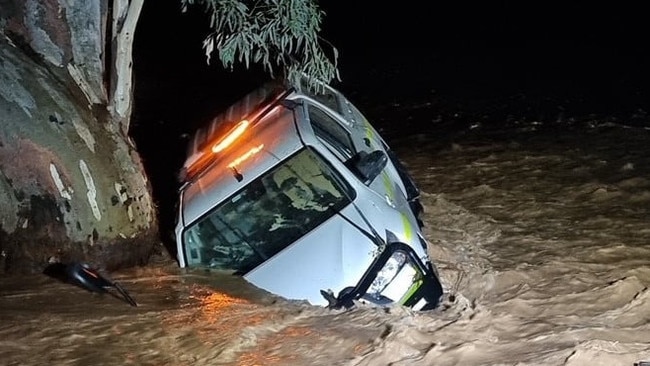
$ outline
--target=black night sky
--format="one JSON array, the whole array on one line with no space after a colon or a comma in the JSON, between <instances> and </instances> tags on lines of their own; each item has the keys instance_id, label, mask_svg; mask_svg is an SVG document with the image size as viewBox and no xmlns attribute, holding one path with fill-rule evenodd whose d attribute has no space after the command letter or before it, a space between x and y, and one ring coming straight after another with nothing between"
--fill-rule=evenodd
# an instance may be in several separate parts
<instances>
[{"instance_id":1,"label":"black night sky","mask_svg":"<svg viewBox=\"0 0 650 366\"><path fill-rule=\"evenodd\" d=\"M606 6L584 1L552 6L547 1L534 6L524 2L483 2L479 5L442 2L401 2L397 3L324 1L320 4L327 14L324 19L322 36L336 46L340 53L339 64L342 80L336 87L345 92L380 129L391 122L381 106L397 102L432 102L443 117L457 113L489 115L494 122L507 115L528 114L530 118L556 118L558 111L574 116L592 114L628 117L640 109L649 112L648 23L640 7ZM169 231L176 186L175 175L184 158L185 146L182 136L256 86L267 76L259 70L246 70L243 66L233 71L224 70L216 59L208 67L200 44L207 33L207 19L198 6L186 14L180 13L180 0L146 1L136 32L134 55L136 98L132 134L145 161L160 208L163 230ZM427 125L409 127L427 131Z\"/></svg>"}]
</instances>

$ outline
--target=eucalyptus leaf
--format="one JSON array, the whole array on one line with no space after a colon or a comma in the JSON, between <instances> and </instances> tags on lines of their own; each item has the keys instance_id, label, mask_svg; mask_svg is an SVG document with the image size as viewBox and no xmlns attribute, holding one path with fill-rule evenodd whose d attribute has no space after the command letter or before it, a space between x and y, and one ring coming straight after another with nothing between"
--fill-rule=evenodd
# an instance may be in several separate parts
<instances>
[{"instance_id":1,"label":"eucalyptus leaf","mask_svg":"<svg viewBox=\"0 0 650 366\"><path fill-rule=\"evenodd\" d=\"M210 34L206 36L203 46L208 64L214 51L224 67L230 69L234 68L235 60L248 69L253 64L260 64L273 78L275 68L282 71L281 77L287 81L297 85L300 81L308 81L308 88L316 90L323 86L320 82L329 83L334 79L340 80L337 63L339 52L331 43L325 41L319 37L322 19L325 14L318 6L316 0L264 0L252 1L230 0L181 0L182 10L186 11L188 6L202 6L209 16ZM327 57L324 46L330 49L331 59Z\"/></svg>"}]
</instances>

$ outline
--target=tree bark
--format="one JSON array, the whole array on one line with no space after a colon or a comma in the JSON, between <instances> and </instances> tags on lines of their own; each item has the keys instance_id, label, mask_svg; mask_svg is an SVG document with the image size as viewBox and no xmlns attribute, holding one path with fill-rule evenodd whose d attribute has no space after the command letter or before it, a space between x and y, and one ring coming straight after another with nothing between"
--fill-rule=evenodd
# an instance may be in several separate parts
<instances>
[{"instance_id":1,"label":"tree bark","mask_svg":"<svg viewBox=\"0 0 650 366\"><path fill-rule=\"evenodd\" d=\"M132 87L132 71L133 67L132 58L132 49L137 21L141 12L144 0L114 0L113 2L112 43L111 45L113 58L112 62L111 83L111 94L109 102L109 111L113 121L119 124L118 128L127 134L129 130L129 125L132 108L131 102L133 98Z\"/></svg>"},{"instance_id":2,"label":"tree bark","mask_svg":"<svg viewBox=\"0 0 650 366\"><path fill-rule=\"evenodd\" d=\"M110 3L105 1L31 0L0 0L0 122L3 126L0 130L0 274L41 272L50 261L82 260L107 270L146 263L155 245L159 244L157 219L150 188L139 156L131 144L127 133L132 98L130 49L139 8L135 10L135 19L128 20L128 9L124 23L113 31L129 31L121 44L125 51L108 52L114 42L106 42ZM124 57L118 66L113 60L106 62L105 57L118 55ZM112 83L108 94L106 83Z\"/></svg>"}]
</instances>

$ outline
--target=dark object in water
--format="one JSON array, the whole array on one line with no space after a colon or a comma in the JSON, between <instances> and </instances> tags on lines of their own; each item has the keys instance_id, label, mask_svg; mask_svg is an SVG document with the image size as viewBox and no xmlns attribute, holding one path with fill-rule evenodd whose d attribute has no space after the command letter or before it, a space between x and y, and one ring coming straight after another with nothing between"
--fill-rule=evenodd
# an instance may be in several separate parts
<instances>
[{"instance_id":1,"label":"dark object in water","mask_svg":"<svg viewBox=\"0 0 650 366\"><path fill-rule=\"evenodd\" d=\"M75 262L68 263L70 264L58 263L50 264L43 273L51 277L56 278L64 282L73 284L92 292L102 293L108 293L117 297L117 296L108 290L113 287L121 296L121 298L132 306L136 307L138 303L129 295L127 291L116 282L110 280L101 275L96 269L91 268L88 264Z\"/></svg>"}]
</instances>

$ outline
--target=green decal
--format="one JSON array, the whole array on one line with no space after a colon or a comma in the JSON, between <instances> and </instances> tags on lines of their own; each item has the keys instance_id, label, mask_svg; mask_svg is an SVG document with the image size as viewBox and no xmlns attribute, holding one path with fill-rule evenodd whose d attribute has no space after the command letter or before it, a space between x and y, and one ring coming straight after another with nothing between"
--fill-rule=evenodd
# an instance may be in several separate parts
<instances>
[{"instance_id":1,"label":"green decal","mask_svg":"<svg viewBox=\"0 0 650 366\"><path fill-rule=\"evenodd\" d=\"M402 221L404 228L404 233L408 241L411 241L413 236L413 232L411 224L406 214L402 213L401 214Z\"/></svg>"}]
</instances>

